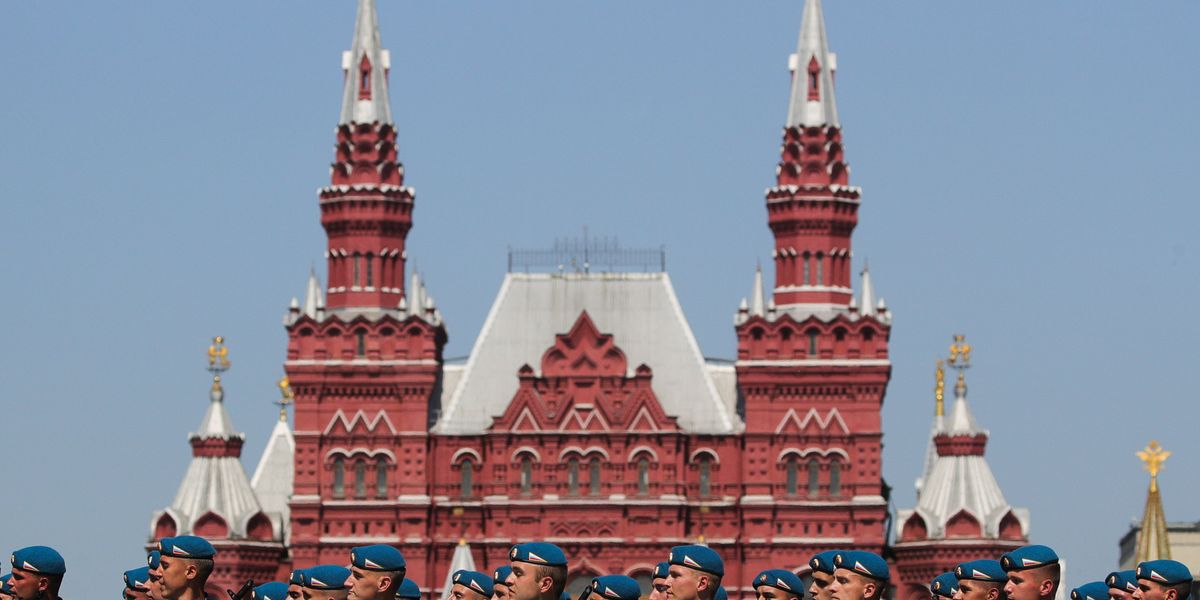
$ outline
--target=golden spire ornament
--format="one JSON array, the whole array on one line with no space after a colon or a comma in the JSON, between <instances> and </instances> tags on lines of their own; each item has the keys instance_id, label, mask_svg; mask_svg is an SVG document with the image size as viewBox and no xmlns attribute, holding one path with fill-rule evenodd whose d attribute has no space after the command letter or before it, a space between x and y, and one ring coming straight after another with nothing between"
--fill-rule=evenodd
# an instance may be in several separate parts
<instances>
[{"instance_id":1,"label":"golden spire ornament","mask_svg":"<svg viewBox=\"0 0 1200 600\"><path fill-rule=\"evenodd\" d=\"M281 393L281 398L273 402L280 407L280 421L287 422L287 405L294 403L294 393L290 386L290 379L285 375L276 383Z\"/></svg>"},{"instance_id":2,"label":"golden spire ornament","mask_svg":"<svg viewBox=\"0 0 1200 600\"><path fill-rule=\"evenodd\" d=\"M935 416L940 417L944 416L944 401L945 381L944 360L937 360L935 376L936 380L935 389Z\"/></svg>"},{"instance_id":3,"label":"golden spire ornament","mask_svg":"<svg viewBox=\"0 0 1200 600\"><path fill-rule=\"evenodd\" d=\"M970 359L972 350L972 346L965 342L965 335L961 334L955 334L949 349L950 354L946 361L949 366L957 371L957 379L955 389L957 397L963 397L966 395L965 372L970 366Z\"/></svg>"},{"instance_id":4,"label":"golden spire ornament","mask_svg":"<svg viewBox=\"0 0 1200 600\"><path fill-rule=\"evenodd\" d=\"M1172 452L1164 450L1157 441L1151 441L1145 449L1136 453L1137 457L1145 463L1144 467L1150 474L1150 483L1142 521L1139 533L1135 560L1140 563L1144 561L1171 558L1167 526L1157 480L1158 474L1163 470L1163 464Z\"/></svg>"},{"instance_id":5,"label":"golden spire ornament","mask_svg":"<svg viewBox=\"0 0 1200 600\"><path fill-rule=\"evenodd\" d=\"M221 378L220 374L229 369L232 364L228 357L228 349L224 344L224 336L215 336L207 351L208 363L207 370L213 374L213 383L211 389L212 398L219 399L223 398L223 389L221 385Z\"/></svg>"}]
</instances>

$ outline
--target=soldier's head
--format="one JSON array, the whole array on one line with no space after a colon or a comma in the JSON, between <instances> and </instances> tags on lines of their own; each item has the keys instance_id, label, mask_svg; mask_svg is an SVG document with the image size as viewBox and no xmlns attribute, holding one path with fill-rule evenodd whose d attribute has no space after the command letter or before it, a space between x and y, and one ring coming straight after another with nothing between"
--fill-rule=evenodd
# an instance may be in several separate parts
<instances>
[{"instance_id":1,"label":"soldier's head","mask_svg":"<svg viewBox=\"0 0 1200 600\"><path fill-rule=\"evenodd\" d=\"M1022 547L1002 555L1000 561L1007 574L1008 580L1004 587L1004 592L1010 600L1048 600L1056 595L1060 583L1061 569L1057 554L1048 547L1040 545L1031 545Z\"/></svg>"},{"instance_id":2,"label":"soldier's head","mask_svg":"<svg viewBox=\"0 0 1200 600\"><path fill-rule=\"evenodd\" d=\"M584 600L638 600L641 596L641 588L637 581L626 575L605 575L593 579L580 597Z\"/></svg>"},{"instance_id":3,"label":"soldier's head","mask_svg":"<svg viewBox=\"0 0 1200 600\"><path fill-rule=\"evenodd\" d=\"M292 570L290 574L288 583L287 596L289 600L301 600L303 596L302 588L303 584L303 569Z\"/></svg>"},{"instance_id":4,"label":"soldier's head","mask_svg":"<svg viewBox=\"0 0 1200 600\"><path fill-rule=\"evenodd\" d=\"M406 575L406 563L400 551L392 546L379 544L352 548L350 574L345 583L349 589L348 597L354 600L393 600Z\"/></svg>"},{"instance_id":5,"label":"soldier's head","mask_svg":"<svg viewBox=\"0 0 1200 600\"><path fill-rule=\"evenodd\" d=\"M932 580L929 587L931 600L961 600L959 593L959 581L954 572L947 572L939 575Z\"/></svg>"},{"instance_id":6,"label":"soldier's head","mask_svg":"<svg viewBox=\"0 0 1200 600\"><path fill-rule=\"evenodd\" d=\"M816 554L809 561L812 582L808 589L810 600L830 600L829 587L833 580L833 575L835 568L833 564L834 558L840 551L836 550L831 550Z\"/></svg>"},{"instance_id":7,"label":"soldier's head","mask_svg":"<svg viewBox=\"0 0 1200 600\"><path fill-rule=\"evenodd\" d=\"M790 571L781 569L771 569L759 573L753 581L757 600L804 600L805 592L803 582L800 578Z\"/></svg>"},{"instance_id":8,"label":"soldier's head","mask_svg":"<svg viewBox=\"0 0 1200 600\"><path fill-rule=\"evenodd\" d=\"M835 554L833 580L829 587L831 600L879 600L887 587L890 575L887 563L879 556L873 553L864 551L842 551Z\"/></svg>"},{"instance_id":9,"label":"soldier's head","mask_svg":"<svg viewBox=\"0 0 1200 600\"><path fill-rule=\"evenodd\" d=\"M450 600L489 600L494 592L494 583L491 577L480 572L469 570L458 570L452 576L452 585L449 596Z\"/></svg>"},{"instance_id":10,"label":"soldier's head","mask_svg":"<svg viewBox=\"0 0 1200 600\"><path fill-rule=\"evenodd\" d=\"M148 553L147 558L148 577L147 590L147 595L150 600L162 600L161 591L161 565L160 561L161 555L160 551L156 549Z\"/></svg>"},{"instance_id":11,"label":"soldier's head","mask_svg":"<svg viewBox=\"0 0 1200 600\"><path fill-rule=\"evenodd\" d=\"M319 565L303 570L301 574L301 592L303 600L346 600L349 593L348 582L351 578L350 569L337 565Z\"/></svg>"},{"instance_id":12,"label":"soldier's head","mask_svg":"<svg viewBox=\"0 0 1200 600\"><path fill-rule=\"evenodd\" d=\"M506 580L513 600L558 600L565 589L567 574L567 560L562 550L553 544L542 542L530 542L513 546L509 553L511 572Z\"/></svg>"},{"instance_id":13,"label":"soldier's head","mask_svg":"<svg viewBox=\"0 0 1200 600\"><path fill-rule=\"evenodd\" d=\"M667 578L669 574L669 563L665 562L659 562L655 567L652 574L651 585L651 589L647 600L666 600L667 582Z\"/></svg>"},{"instance_id":14,"label":"soldier's head","mask_svg":"<svg viewBox=\"0 0 1200 600\"><path fill-rule=\"evenodd\" d=\"M1133 600L1187 600L1189 596L1192 582L1192 576L1189 568L1182 563L1172 560L1157 560L1140 563L1136 570L1137 585L1138 589L1132 595Z\"/></svg>"},{"instance_id":15,"label":"soldier's head","mask_svg":"<svg viewBox=\"0 0 1200 600\"><path fill-rule=\"evenodd\" d=\"M161 539L159 543L159 583L156 593L160 595L161 600L176 600L189 590L195 595L202 596L207 581L213 570L216 550L207 540L196 536L178 536Z\"/></svg>"},{"instance_id":16,"label":"soldier's head","mask_svg":"<svg viewBox=\"0 0 1200 600\"><path fill-rule=\"evenodd\" d=\"M280 582L268 582L257 586L251 591L251 600L286 600L288 592L288 584Z\"/></svg>"},{"instance_id":17,"label":"soldier's head","mask_svg":"<svg viewBox=\"0 0 1200 600\"><path fill-rule=\"evenodd\" d=\"M1135 570L1126 570L1111 572L1105 580L1108 590L1108 596L1110 600L1132 600L1133 593L1138 590L1137 578Z\"/></svg>"},{"instance_id":18,"label":"soldier's head","mask_svg":"<svg viewBox=\"0 0 1200 600\"><path fill-rule=\"evenodd\" d=\"M125 571L123 576L125 587L122 593L124 600L149 600L149 566L145 566L130 570Z\"/></svg>"},{"instance_id":19,"label":"soldier's head","mask_svg":"<svg viewBox=\"0 0 1200 600\"><path fill-rule=\"evenodd\" d=\"M10 584L11 574L6 574L0 577L0 600L12 600L15 598Z\"/></svg>"},{"instance_id":20,"label":"soldier's head","mask_svg":"<svg viewBox=\"0 0 1200 600\"><path fill-rule=\"evenodd\" d=\"M667 600L714 600L724 574L723 561L719 554L706 546L694 545L672 547L668 560L669 565L666 590Z\"/></svg>"},{"instance_id":21,"label":"soldier's head","mask_svg":"<svg viewBox=\"0 0 1200 600\"><path fill-rule=\"evenodd\" d=\"M954 573L958 583L958 592L953 596L953 600L1007 600L1004 588L1008 582L1008 576L999 561L991 560L977 560L964 563L957 566Z\"/></svg>"},{"instance_id":22,"label":"soldier's head","mask_svg":"<svg viewBox=\"0 0 1200 600\"><path fill-rule=\"evenodd\" d=\"M502 565L493 570L493 600L510 600L512 597L512 592L507 581L513 570L510 565Z\"/></svg>"},{"instance_id":23,"label":"soldier's head","mask_svg":"<svg viewBox=\"0 0 1200 600\"><path fill-rule=\"evenodd\" d=\"M12 568L11 577L8 583L14 597L20 600L49 599L57 598L65 571L65 562L62 556L54 549L44 546L30 546L14 552L10 558Z\"/></svg>"}]
</instances>

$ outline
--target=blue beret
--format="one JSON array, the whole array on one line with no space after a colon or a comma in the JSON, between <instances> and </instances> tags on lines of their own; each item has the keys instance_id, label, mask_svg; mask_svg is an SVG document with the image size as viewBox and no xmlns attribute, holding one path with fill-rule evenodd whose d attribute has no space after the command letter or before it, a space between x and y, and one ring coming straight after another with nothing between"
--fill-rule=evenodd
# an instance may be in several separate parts
<instances>
[{"instance_id":1,"label":"blue beret","mask_svg":"<svg viewBox=\"0 0 1200 600\"><path fill-rule=\"evenodd\" d=\"M668 562L673 565L677 565L710 573L719 576L724 576L724 566L723 561L719 554L707 546L695 545L686 545L682 546L676 546L671 549Z\"/></svg>"},{"instance_id":2,"label":"blue beret","mask_svg":"<svg viewBox=\"0 0 1200 600\"><path fill-rule=\"evenodd\" d=\"M339 590L344 588L347 580L351 576L351 571L342 565L316 565L302 571L302 586L309 589L324 590Z\"/></svg>"},{"instance_id":3,"label":"blue beret","mask_svg":"<svg viewBox=\"0 0 1200 600\"><path fill-rule=\"evenodd\" d=\"M832 550L815 554L809 561L809 565L812 570L822 572L827 574L831 574L835 571L834 561L834 557L840 552L836 550Z\"/></svg>"},{"instance_id":4,"label":"blue beret","mask_svg":"<svg viewBox=\"0 0 1200 600\"><path fill-rule=\"evenodd\" d=\"M1108 587L1129 592L1137 591L1138 587L1136 581L1136 571L1132 570L1125 570L1123 571L1116 571L1111 573L1107 576L1105 581Z\"/></svg>"},{"instance_id":5,"label":"blue beret","mask_svg":"<svg viewBox=\"0 0 1200 600\"><path fill-rule=\"evenodd\" d=\"M0 593L12 595L13 592L10 581L12 576L11 573L0 576Z\"/></svg>"},{"instance_id":6,"label":"blue beret","mask_svg":"<svg viewBox=\"0 0 1200 600\"><path fill-rule=\"evenodd\" d=\"M834 566L839 569L846 569L871 578L883 581L887 581L890 577L888 565L879 555L865 551L841 551L834 555Z\"/></svg>"},{"instance_id":7,"label":"blue beret","mask_svg":"<svg viewBox=\"0 0 1200 600\"><path fill-rule=\"evenodd\" d=\"M150 567L146 566L125 571L123 576L125 585L128 589L143 591L147 589Z\"/></svg>"},{"instance_id":8,"label":"blue beret","mask_svg":"<svg viewBox=\"0 0 1200 600\"><path fill-rule=\"evenodd\" d=\"M287 597L288 584L277 582L268 582L254 588L251 597L254 600L285 600Z\"/></svg>"},{"instance_id":9,"label":"blue beret","mask_svg":"<svg viewBox=\"0 0 1200 600\"><path fill-rule=\"evenodd\" d=\"M493 581L494 585L506 585L506 581L508 577L512 572L512 569L510 565L501 565L494 570L493 575Z\"/></svg>"},{"instance_id":10,"label":"blue beret","mask_svg":"<svg viewBox=\"0 0 1200 600\"><path fill-rule=\"evenodd\" d=\"M972 580L997 583L1003 583L1008 581L1007 574L999 561L993 560L976 560L959 564L953 573L958 580Z\"/></svg>"},{"instance_id":11,"label":"blue beret","mask_svg":"<svg viewBox=\"0 0 1200 600\"><path fill-rule=\"evenodd\" d=\"M781 569L770 569L760 573L755 577L753 585L756 589L761 586L767 586L776 588L782 590L800 598L804 598L805 588L801 579L790 571Z\"/></svg>"},{"instance_id":12,"label":"blue beret","mask_svg":"<svg viewBox=\"0 0 1200 600\"><path fill-rule=\"evenodd\" d=\"M954 573L948 572L937 576L930 582L930 590L932 594L950 599L958 590L958 579Z\"/></svg>"},{"instance_id":13,"label":"blue beret","mask_svg":"<svg viewBox=\"0 0 1200 600\"><path fill-rule=\"evenodd\" d=\"M65 575L65 562L62 556L55 550L46 546L30 546L16 551L10 557L10 561L13 568L19 568L27 571L50 575Z\"/></svg>"},{"instance_id":14,"label":"blue beret","mask_svg":"<svg viewBox=\"0 0 1200 600\"><path fill-rule=\"evenodd\" d=\"M1058 563L1059 559L1056 553L1047 546L1039 545L1028 545L1003 554L1000 561L1005 571L1016 571L1041 567Z\"/></svg>"},{"instance_id":15,"label":"blue beret","mask_svg":"<svg viewBox=\"0 0 1200 600\"><path fill-rule=\"evenodd\" d=\"M1143 579L1169 586L1192 581L1192 576L1187 566L1180 562L1172 560L1155 560L1141 563L1137 565L1136 574L1137 579Z\"/></svg>"},{"instance_id":16,"label":"blue beret","mask_svg":"<svg viewBox=\"0 0 1200 600\"><path fill-rule=\"evenodd\" d=\"M406 562L400 551L392 546L381 544L357 547L351 550L351 563L357 568L375 571L398 571L406 568Z\"/></svg>"},{"instance_id":17,"label":"blue beret","mask_svg":"<svg viewBox=\"0 0 1200 600\"><path fill-rule=\"evenodd\" d=\"M1108 600L1108 587L1106 583L1099 581L1084 584L1071 590L1070 596L1071 600Z\"/></svg>"},{"instance_id":18,"label":"blue beret","mask_svg":"<svg viewBox=\"0 0 1200 600\"><path fill-rule=\"evenodd\" d=\"M163 538L159 543L159 551L164 555L192 559L211 559L216 555L216 550L208 541L201 537L186 535L182 536Z\"/></svg>"},{"instance_id":19,"label":"blue beret","mask_svg":"<svg viewBox=\"0 0 1200 600\"><path fill-rule=\"evenodd\" d=\"M494 591L492 578L480 572L469 570L458 570L452 575L452 583L462 585L488 598L492 596Z\"/></svg>"},{"instance_id":20,"label":"blue beret","mask_svg":"<svg viewBox=\"0 0 1200 600\"><path fill-rule=\"evenodd\" d=\"M396 597L408 600L419 600L421 597L421 592L418 584L414 581L406 577L402 582L396 593Z\"/></svg>"},{"instance_id":21,"label":"blue beret","mask_svg":"<svg viewBox=\"0 0 1200 600\"><path fill-rule=\"evenodd\" d=\"M640 585L633 579L623 575L607 575L594 578L589 587L590 594L609 600L638 600L641 595Z\"/></svg>"},{"instance_id":22,"label":"blue beret","mask_svg":"<svg viewBox=\"0 0 1200 600\"><path fill-rule=\"evenodd\" d=\"M718 587L714 596L714 600L728 600L728 594L726 590L723 586L718 586Z\"/></svg>"},{"instance_id":23,"label":"blue beret","mask_svg":"<svg viewBox=\"0 0 1200 600\"><path fill-rule=\"evenodd\" d=\"M652 579L664 579L668 577L670 564L667 562L661 562L656 564L652 574Z\"/></svg>"},{"instance_id":24,"label":"blue beret","mask_svg":"<svg viewBox=\"0 0 1200 600\"><path fill-rule=\"evenodd\" d=\"M559 600L572 600L569 592L568 592L564 590L559 596Z\"/></svg>"},{"instance_id":25,"label":"blue beret","mask_svg":"<svg viewBox=\"0 0 1200 600\"><path fill-rule=\"evenodd\" d=\"M303 575L304 569L295 569L290 574L289 581L289 585L303 585Z\"/></svg>"},{"instance_id":26,"label":"blue beret","mask_svg":"<svg viewBox=\"0 0 1200 600\"><path fill-rule=\"evenodd\" d=\"M529 542L513 546L510 550L509 557L513 561L552 566L567 566L567 560L562 550L554 544L543 542Z\"/></svg>"},{"instance_id":27,"label":"blue beret","mask_svg":"<svg viewBox=\"0 0 1200 600\"><path fill-rule=\"evenodd\" d=\"M161 552L157 550L153 550L147 554L147 563L148 567L152 570L158 569L160 565Z\"/></svg>"}]
</instances>

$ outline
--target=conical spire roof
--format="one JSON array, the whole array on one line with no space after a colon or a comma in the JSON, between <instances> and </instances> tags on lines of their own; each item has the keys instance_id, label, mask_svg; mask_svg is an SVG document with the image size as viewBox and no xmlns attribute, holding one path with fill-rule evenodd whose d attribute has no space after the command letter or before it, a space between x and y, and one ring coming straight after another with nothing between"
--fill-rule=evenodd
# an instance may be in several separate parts
<instances>
[{"instance_id":1,"label":"conical spire roof","mask_svg":"<svg viewBox=\"0 0 1200 600\"><path fill-rule=\"evenodd\" d=\"M875 315L877 311L877 305L875 297L875 293L869 270L869 265L864 264L864 267L861 273L861 294L860 311L863 316Z\"/></svg>"},{"instance_id":2,"label":"conical spire roof","mask_svg":"<svg viewBox=\"0 0 1200 600\"><path fill-rule=\"evenodd\" d=\"M359 0L355 31L350 50L344 53L342 66L345 73L344 93L339 125L351 124L392 123L388 93L387 74L390 67L390 55L381 45L377 14L374 0Z\"/></svg>"},{"instance_id":3,"label":"conical spire roof","mask_svg":"<svg viewBox=\"0 0 1200 600\"><path fill-rule=\"evenodd\" d=\"M275 531L286 531L290 522L289 502L293 491L295 442L291 430L285 418L277 421L271 434L251 480L251 486L263 510L271 520Z\"/></svg>"},{"instance_id":4,"label":"conical spire roof","mask_svg":"<svg viewBox=\"0 0 1200 600\"><path fill-rule=\"evenodd\" d=\"M1168 530L1162 503L1157 477L1162 468L1163 463L1172 453L1165 450L1156 441L1152 441L1147 448L1136 454L1143 461L1151 476L1143 517L1138 535L1135 562L1141 563L1145 561L1171 558Z\"/></svg>"},{"instance_id":5,"label":"conical spire roof","mask_svg":"<svg viewBox=\"0 0 1200 600\"><path fill-rule=\"evenodd\" d=\"M311 318L316 318L318 310L325 308L324 297L319 279L315 267L310 268L310 275L307 283L302 312Z\"/></svg>"},{"instance_id":6,"label":"conical spire roof","mask_svg":"<svg viewBox=\"0 0 1200 600\"><path fill-rule=\"evenodd\" d=\"M761 265L757 265L756 268L749 310L751 315L763 316L765 312L765 303L764 299L765 295L763 276Z\"/></svg>"},{"instance_id":7,"label":"conical spire roof","mask_svg":"<svg viewBox=\"0 0 1200 600\"><path fill-rule=\"evenodd\" d=\"M448 600L450 596L453 585L453 574L460 570L469 570L473 571L477 570L469 545L465 539L460 539L459 543L456 547L451 559L442 593L441 600Z\"/></svg>"},{"instance_id":8,"label":"conical spire roof","mask_svg":"<svg viewBox=\"0 0 1200 600\"><path fill-rule=\"evenodd\" d=\"M834 90L834 73L837 67L835 54L829 52L820 0L806 0L800 34L796 52L792 59L793 79L787 122L787 126L829 126L840 127Z\"/></svg>"}]
</instances>

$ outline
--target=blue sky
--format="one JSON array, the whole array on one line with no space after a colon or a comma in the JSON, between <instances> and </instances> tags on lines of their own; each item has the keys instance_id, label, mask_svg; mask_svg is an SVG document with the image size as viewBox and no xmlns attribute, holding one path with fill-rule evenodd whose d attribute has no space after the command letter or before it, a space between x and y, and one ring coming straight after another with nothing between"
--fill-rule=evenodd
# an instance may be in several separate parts
<instances>
[{"instance_id":1,"label":"blue sky","mask_svg":"<svg viewBox=\"0 0 1200 600\"><path fill-rule=\"evenodd\" d=\"M911 506L932 410L933 362L961 330L977 348L969 380L975 416L992 432L988 458L1011 503L1032 509L1032 539L1060 549L1073 585L1101 577L1115 566L1118 539L1142 508L1147 481L1133 453L1154 437L1174 452L1161 481L1169 520L1200 520L1189 499L1200 493L1194 381L1198 252L1196 243L1200 86L1194 76L1200 3L1098 3L1078 1L988 3L826 2L829 39L839 57L838 98L853 182L864 189L855 263L869 259L877 288L894 312L893 377L885 404L885 473L900 507ZM208 396L203 351L212 334L227 335L235 367L226 376L228 410L248 438L245 455L251 469L273 423L285 338L280 319L324 249L314 190L327 182L340 94L340 53L351 41L354 2L221 2L201 3L11 3L0 21L0 193L6 213L0 224L6 334L0 352L8 489L0 497L0 545L47 543L64 549L70 569L64 596L95 588L119 590L121 570L139 565L152 511L170 502L190 456L185 436L199 423ZM539 247L587 228L631 246L664 246L680 299L706 355L729 358L734 352L732 313L749 288L755 261L770 262L762 189L772 184L788 91L787 57L796 42L802 2L406 3L381 0L382 39L393 55L392 101L409 182L419 192L409 250L449 323L448 357L467 353L504 272L506 246Z\"/></svg>"}]
</instances>

